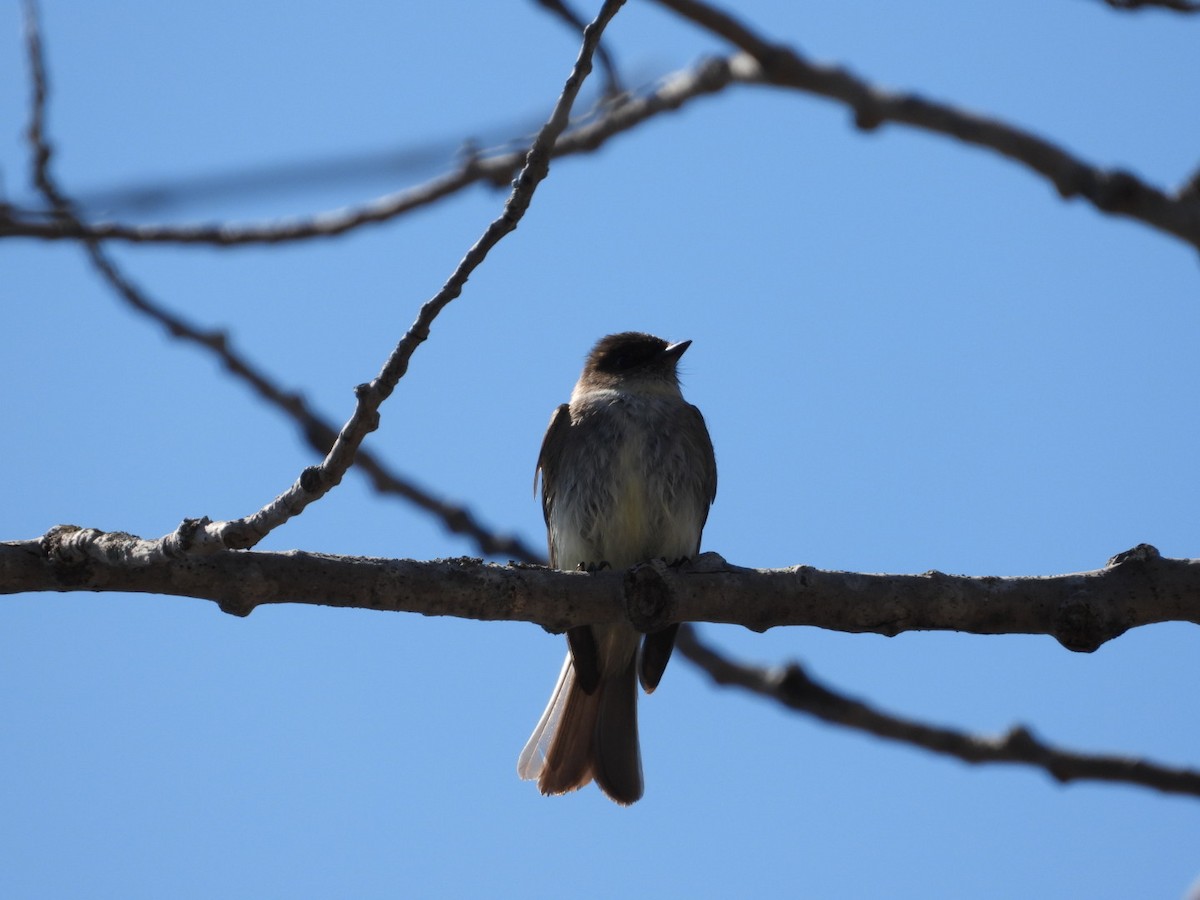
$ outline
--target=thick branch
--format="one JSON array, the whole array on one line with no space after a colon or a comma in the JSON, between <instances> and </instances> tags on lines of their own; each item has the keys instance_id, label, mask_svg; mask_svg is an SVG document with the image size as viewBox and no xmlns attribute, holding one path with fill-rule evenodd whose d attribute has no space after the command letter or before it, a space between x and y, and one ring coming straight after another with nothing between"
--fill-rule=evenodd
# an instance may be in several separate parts
<instances>
[{"instance_id":1,"label":"thick branch","mask_svg":"<svg viewBox=\"0 0 1200 900\"><path fill-rule=\"evenodd\" d=\"M536 622L558 632L580 621L608 621L619 617L620 576L611 572L599 580L580 573L562 573L539 566L489 564L474 558L422 561L333 556L299 551L275 553L232 551L201 554L190 553L193 537L208 524L206 520L187 520L170 536L148 541L129 534L61 525L36 540L0 543L0 594L47 591L135 592L211 600L227 613L245 617L259 605L294 603L460 617L485 621L500 620ZM574 582L563 595L561 588L566 580Z\"/></svg>"},{"instance_id":2,"label":"thick branch","mask_svg":"<svg viewBox=\"0 0 1200 900\"><path fill-rule=\"evenodd\" d=\"M797 662L769 669L739 664L720 655L697 639L694 629L684 628L679 632L677 644L682 654L707 672L717 684L736 686L776 701L793 710L807 713L825 721L960 759L969 763L1009 763L1026 764L1042 768L1060 782L1091 780L1135 784L1166 792L1200 796L1200 771L1164 766L1133 757L1095 755L1061 750L1041 742L1025 727L1017 726L997 737L981 736L927 724L880 711L867 704L841 694L813 680Z\"/></svg>"},{"instance_id":3,"label":"thick branch","mask_svg":"<svg viewBox=\"0 0 1200 900\"><path fill-rule=\"evenodd\" d=\"M556 631L577 625L629 620L643 632L686 621L738 624L757 631L785 625L808 625L846 632L871 632L890 636L917 630L957 631L978 634L1046 634L1075 651L1090 652L1133 627L1168 621L1200 622L1200 560L1166 559L1146 544L1113 558L1102 570L1047 577L973 577L930 572L920 575L857 574L800 567L760 571L734 566L712 552L676 568L655 560L626 571L584 575L525 565L498 566L468 559L428 562L339 557L305 553L226 552L197 556L188 552L206 521L188 521L168 537L147 541L125 534L61 526L38 540L0 544L0 593L39 591L135 591L214 600L226 611L245 615L259 604L288 602L423 613L427 615L534 622Z\"/></svg>"}]
</instances>

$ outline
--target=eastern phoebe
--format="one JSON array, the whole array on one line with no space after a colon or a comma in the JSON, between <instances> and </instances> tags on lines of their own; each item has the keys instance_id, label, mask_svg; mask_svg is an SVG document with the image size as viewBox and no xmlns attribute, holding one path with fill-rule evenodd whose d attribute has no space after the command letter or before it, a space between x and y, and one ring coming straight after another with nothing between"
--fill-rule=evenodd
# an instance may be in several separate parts
<instances>
[{"instance_id":1,"label":"eastern phoebe","mask_svg":"<svg viewBox=\"0 0 1200 900\"><path fill-rule=\"evenodd\" d=\"M629 332L603 337L590 353L569 402L553 413L538 459L551 566L561 570L624 569L657 557L673 562L696 555L717 484L714 450L701 412L682 397L676 367L690 340L672 344L648 334ZM673 648L678 625L644 637L628 623L573 627L567 632L569 652L547 707L519 758L518 771L523 779L537 779L542 794L560 794L583 787L594 778L604 793L620 805L632 804L644 794L637 726L637 682L649 693L657 687Z\"/></svg>"}]
</instances>

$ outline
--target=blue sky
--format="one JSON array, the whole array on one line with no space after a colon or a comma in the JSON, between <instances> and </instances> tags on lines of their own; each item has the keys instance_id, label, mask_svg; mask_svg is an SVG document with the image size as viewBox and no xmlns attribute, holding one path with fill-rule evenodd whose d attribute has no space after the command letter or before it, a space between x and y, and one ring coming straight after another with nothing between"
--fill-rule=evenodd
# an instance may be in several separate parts
<instances>
[{"instance_id":1,"label":"blue sky","mask_svg":"<svg viewBox=\"0 0 1200 900\"><path fill-rule=\"evenodd\" d=\"M1141 541L1171 556L1196 556L1200 275L1195 252L1171 238L1058 197L1044 181L990 153L891 125L863 135L840 106L799 94L743 87L700 102L551 170L528 215L442 315L384 412L370 448L439 495L467 502L484 521L541 545L541 513L529 487L541 433L596 337L631 327L694 342L683 362L686 395L706 413L722 479L703 544L741 565L1034 576L1091 569ZM851 897L1180 896L1200 873L1200 803L1132 788L1057 784L1043 773L1012 766L974 768L823 725L709 683L682 659L641 708L646 799L620 810L593 790L549 800L515 777L515 758L543 706L561 661L562 641L534 627L281 605L235 620L204 601L136 595L45 594L7 598L1 610L0 895L173 897L795 895ZM96 210L132 221L263 221L359 203L438 174L465 140L498 143L547 113L577 52L577 39L530 3L430 4L43 2L57 171L65 188L86 197L133 185L419 146L446 162L272 193L241 190L161 211ZM287 486L312 459L292 427L199 353L118 304L69 244L0 242L0 381L4 386L0 540L29 539L62 522L159 537L186 517L247 515ZM1200 165L1199 17L1115 13L1100 2L763 3L738 4L761 31L873 80L996 116L1053 139L1085 159L1173 189ZM766 664L801 659L816 677L901 714L990 734L1021 722L1055 745L1197 766L1196 629L1169 624L1133 631L1090 655L1070 654L1049 638L911 634L889 639L791 628L762 635L708 625L703 635L737 658ZM113 256L150 294L199 325L227 328L235 345L335 421L502 204L505 194L480 187L408 217L328 241L239 249L113 245ZM372 494L355 475L269 539L262 548L426 559L474 551L416 510ZM629 2L608 31L618 62L645 81L725 48L649 3ZM31 203L24 138L27 83L15 3L0 18L0 171L7 200Z\"/></svg>"}]
</instances>

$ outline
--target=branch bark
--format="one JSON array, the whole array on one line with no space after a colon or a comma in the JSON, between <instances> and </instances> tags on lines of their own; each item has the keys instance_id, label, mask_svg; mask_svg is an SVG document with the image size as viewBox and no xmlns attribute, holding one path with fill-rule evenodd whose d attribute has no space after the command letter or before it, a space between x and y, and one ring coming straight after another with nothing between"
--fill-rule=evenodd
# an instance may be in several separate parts
<instances>
[{"instance_id":1,"label":"branch bark","mask_svg":"<svg viewBox=\"0 0 1200 900\"><path fill-rule=\"evenodd\" d=\"M893 635L918 630L956 631L977 634L1046 634L1073 651L1090 652L1129 629L1164 621L1200 622L1200 560L1163 558L1147 544L1114 557L1102 570L1046 577L955 576L933 571L917 575L864 574L821 570L808 566L759 570L735 566L711 552L678 567L654 560L624 572L566 573L527 564L494 565L468 558L427 562L330 556L297 551L194 553L195 537L208 522L193 519L162 539L145 540L129 535L61 525L40 539L0 544L0 593L43 591L121 591L144 592L212 600L227 612L244 616L259 605L288 602L408 612L484 620L527 621L557 632L578 625L627 621L646 632L677 622L734 623L758 631L781 626L814 626L845 632Z\"/></svg>"}]
</instances>

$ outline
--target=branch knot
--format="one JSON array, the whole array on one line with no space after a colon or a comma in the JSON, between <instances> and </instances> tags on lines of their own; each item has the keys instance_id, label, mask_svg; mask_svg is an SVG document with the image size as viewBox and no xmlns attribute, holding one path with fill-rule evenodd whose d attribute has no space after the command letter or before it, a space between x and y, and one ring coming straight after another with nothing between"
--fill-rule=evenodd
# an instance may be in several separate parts
<instances>
[{"instance_id":1,"label":"branch knot","mask_svg":"<svg viewBox=\"0 0 1200 900\"><path fill-rule=\"evenodd\" d=\"M1161 554L1153 545L1142 543L1131 549L1115 555L1108 560L1106 568L1111 568L1132 563L1143 563L1152 561L1160 558Z\"/></svg>"},{"instance_id":2,"label":"branch knot","mask_svg":"<svg viewBox=\"0 0 1200 900\"><path fill-rule=\"evenodd\" d=\"M1095 597L1087 589L1081 589L1070 595L1060 604L1053 617L1053 635L1063 647L1074 652L1092 653L1109 640L1122 634L1127 627L1117 622L1113 616L1107 615Z\"/></svg>"}]
</instances>

